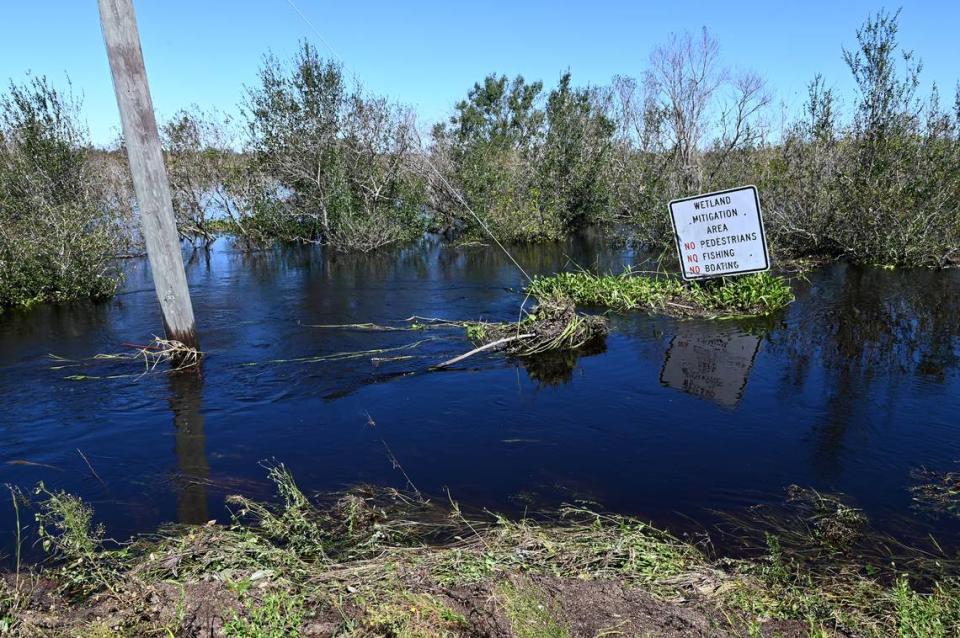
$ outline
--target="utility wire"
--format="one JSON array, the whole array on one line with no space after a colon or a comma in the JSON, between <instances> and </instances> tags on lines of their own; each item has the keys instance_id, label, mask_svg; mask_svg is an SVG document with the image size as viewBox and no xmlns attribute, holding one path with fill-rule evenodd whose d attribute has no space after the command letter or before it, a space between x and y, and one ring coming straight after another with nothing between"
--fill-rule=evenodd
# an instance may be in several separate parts
<instances>
[{"instance_id":1,"label":"utility wire","mask_svg":"<svg viewBox=\"0 0 960 638\"><path fill-rule=\"evenodd\" d=\"M487 234L507 256L529 282L534 281L530 276L504 245L500 242L487 225L470 207L458 189L454 188L441 172L430 160L425 152L422 157L423 161L432 171L449 192L480 225ZM292 0L286 0L289 5L313 32L320 41L338 61L356 77L358 75L325 39L320 32Z\"/></svg>"}]
</instances>

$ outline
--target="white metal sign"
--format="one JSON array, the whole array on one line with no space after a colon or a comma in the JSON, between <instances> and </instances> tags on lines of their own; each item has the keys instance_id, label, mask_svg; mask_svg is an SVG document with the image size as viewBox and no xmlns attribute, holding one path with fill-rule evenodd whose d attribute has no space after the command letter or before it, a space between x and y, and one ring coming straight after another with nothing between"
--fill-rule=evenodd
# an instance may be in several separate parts
<instances>
[{"instance_id":1,"label":"white metal sign","mask_svg":"<svg viewBox=\"0 0 960 638\"><path fill-rule=\"evenodd\" d=\"M727 275L736 275L769 270L769 260L756 186L747 186L740 188L704 194L671 201L670 208L678 253L682 268L682 275L685 280L695 280Z\"/></svg>"}]
</instances>

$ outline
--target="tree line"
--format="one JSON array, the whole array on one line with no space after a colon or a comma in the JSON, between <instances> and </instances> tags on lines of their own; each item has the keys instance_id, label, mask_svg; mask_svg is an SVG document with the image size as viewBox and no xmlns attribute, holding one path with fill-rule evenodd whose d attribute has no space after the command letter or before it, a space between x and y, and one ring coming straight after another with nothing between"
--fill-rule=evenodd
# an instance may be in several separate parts
<instances>
[{"instance_id":1,"label":"tree line","mask_svg":"<svg viewBox=\"0 0 960 638\"><path fill-rule=\"evenodd\" d=\"M642 77L617 76L606 86L576 86L568 71L550 89L538 81L492 74L477 82L453 108L451 116L421 137L413 110L370 93L306 42L289 61L268 54L234 118L187 108L163 123L162 132L179 231L186 241L206 245L226 231L251 249L281 242L314 242L338 251L367 251L409 241L430 230L456 241L530 242L556 240L590 225L618 231L631 241L653 248L670 246L672 238L666 204L670 199L751 183L759 187L773 251L782 257L844 258L864 264L943 267L960 262L960 88L951 106L943 106L936 86L928 95L919 94L921 63L897 42L899 13L879 12L856 30L856 46L842 53L858 90L846 109L823 76L811 80L801 114L779 122L771 93L761 76L724 66L718 41L707 30L674 35L653 49ZM115 256L137 250L135 208L122 154L94 150L79 122L79 103L40 77L10 86L0 101L0 307L84 296L109 296L118 284Z\"/></svg>"}]
</instances>

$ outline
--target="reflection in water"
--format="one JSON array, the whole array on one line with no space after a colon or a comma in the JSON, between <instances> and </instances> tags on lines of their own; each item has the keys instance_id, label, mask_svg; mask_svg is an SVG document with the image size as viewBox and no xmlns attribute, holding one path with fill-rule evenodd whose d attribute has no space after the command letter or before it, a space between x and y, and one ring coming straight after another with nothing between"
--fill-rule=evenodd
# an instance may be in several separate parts
<instances>
[{"instance_id":1,"label":"reflection in water","mask_svg":"<svg viewBox=\"0 0 960 638\"><path fill-rule=\"evenodd\" d=\"M606 351L605 338L596 338L574 350L567 349L555 350L521 358L520 360L526 371L529 378L542 386L562 385L570 382L573 378L573 373L580 358L601 354Z\"/></svg>"},{"instance_id":2,"label":"reflection in water","mask_svg":"<svg viewBox=\"0 0 960 638\"><path fill-rule=\"evenodd\" d=\"M179 467L179 482L177 500L177 518L179 523L205 523L209 518L206 483L209 478L210 470L206 455L205 445L204 418L202 410L202 393L203 377L199 371L189 370L170 374L170 407L174 416L175 438L175 452Z\"/></svg>"},{"instance_id":3,"label":"reflection in water","mask_svg":"<svg viewBox=\"0 0 960 638\"><path fill-rule=\"evenodd\" d=\"M662 384L701 398L708 399L726 407L734 407L741 399L761 341L761 336L739 333L721 333L709 325L681 323L667 350L660 378Z\"/></svg>"},{"instance_id":4,"label":"reflection in water","mask_svg":"<svg viewBox=\"0 0 960 638\"><path fill-rule=\"evenodd\" d=\"M945 387L951 370L955 370L960 362L960 298L957 294L959 279L956 272L912 271L907 273L840 265L823 272L809 293L818 302L795 322L770 336L770 350L785 362L780 394L783 399L815 387L824 409L814 428L813 466L822 479L837 480L844 470L844 451L852 449L851 434L862 440L870 428L895 425L892 416L904 400L926 396L930 400Z\"/></svg>"}]
</instances>

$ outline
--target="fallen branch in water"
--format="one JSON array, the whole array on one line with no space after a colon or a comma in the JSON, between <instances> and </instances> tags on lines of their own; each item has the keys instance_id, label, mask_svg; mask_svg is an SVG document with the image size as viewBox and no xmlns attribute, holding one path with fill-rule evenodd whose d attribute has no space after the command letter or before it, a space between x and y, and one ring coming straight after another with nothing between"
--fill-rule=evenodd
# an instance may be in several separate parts
<instances>
[{"instance_id":1,"label":"fallen branch in water","mask_svg":"<svg viewBox=\"0 0 960 638\"><path fill-rule=\"evenodd\" d=\"M81 457L84 461L94 477L103 485L106 486L106 484L96 471L84 453L78 448L76 450Z\"/></svg>"},{"instance_id":2,"label":"fallen branch in water","mask_svg":"<svg viewBox=\"0 0 960 638\"><path fill-rule=\"evenodd\" d=\"M529 334L516 335L511 337L507 337L491 342L448 360L434 366L430 369L441 369L457 363L476 354L503 346L515 341L536 337L536 334L528 333Z\"/></svg>"}]
</instances>

